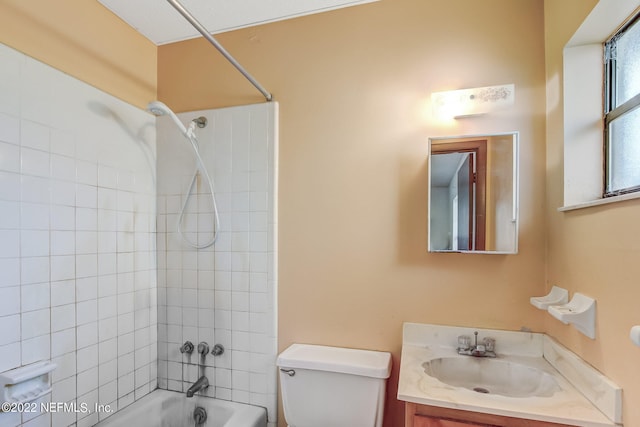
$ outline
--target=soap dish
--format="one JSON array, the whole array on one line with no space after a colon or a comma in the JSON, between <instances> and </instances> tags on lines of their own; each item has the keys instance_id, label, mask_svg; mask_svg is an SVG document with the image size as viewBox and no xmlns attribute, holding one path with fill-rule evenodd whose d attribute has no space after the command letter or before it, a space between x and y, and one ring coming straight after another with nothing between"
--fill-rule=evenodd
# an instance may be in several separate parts
<instances>
[{"instance_id":1,"label":"soap dish","mask_svg":"<svg viewBox=\"0 0 640 427\"><path fill-rule=\"evenodd\" d=\"M590 338L595 340L595 312L596 300L579 293L575 293L573 297L569 303L561 305L552 305L548 307L548 312L557 319L566 324L571 324L579 331Z\"/></svg>"},{"instance_id":2,"label":"soap dish","mask_svg":"<svg viewBox=\"0 0 640 427\"><path fill-rule=\"evenodd\" d=\"M557 286L553 286L549 294L545 296L539 297L530 297L530 303L539 309L543 310L547 310L549 306L554 305L560 305L568 303L568 291L565 289Z\"/></svg>"},{"instance_id":3,"label":"soap dish","mask_svg":"<svg viewBox=\"0 0 640 427\"><path fill-rule=\"evenodd\" d=\"M26 403L34 400L51 392L51 372L56 368L56 364L47 361L43 361L0 373L0 399L2 402L17 403Z\"/></svg>"}]
</instances>

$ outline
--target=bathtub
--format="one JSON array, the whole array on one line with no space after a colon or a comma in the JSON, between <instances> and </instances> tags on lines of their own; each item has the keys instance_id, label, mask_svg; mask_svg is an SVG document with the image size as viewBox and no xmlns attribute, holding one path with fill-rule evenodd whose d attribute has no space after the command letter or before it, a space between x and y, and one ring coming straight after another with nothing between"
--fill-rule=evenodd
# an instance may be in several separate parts
<instances>
[{"instance_id":1,"label":"bathtub","mask_svg":"<svg viewBox=\"0 0 640 427\"><path fill-rule=\"evenodd\" d=\"M205 427L267 427L267 416L265 408L199 396L186 398L186 394L158 389L97 424L96 427L126 427L133 426L156 427L192 427L196 426L193 416L196 407L203 407L208 415L205 422L199 425Z\"/></svg>"}]
</instances>

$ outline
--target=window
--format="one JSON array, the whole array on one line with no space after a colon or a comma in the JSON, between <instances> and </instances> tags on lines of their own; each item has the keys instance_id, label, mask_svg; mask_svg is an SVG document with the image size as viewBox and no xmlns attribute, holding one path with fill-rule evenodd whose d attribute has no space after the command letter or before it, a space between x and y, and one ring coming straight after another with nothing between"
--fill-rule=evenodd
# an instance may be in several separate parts
<instances>
[{"instance_id":1,"label":"window","mask_svg":"<svg viewBox=\"0 0 640 427\"><path fill-rule=\"evenodd\" d=\"M640 24L629 17L639 16L640 0L599 0L595 6L564 47L561 92L563 103L563 148L564 201L560 211L568 211L633 199L640 199L640 191L629 191L640 183L637 178L635 184L621 183L617 176L632 175L629 170L640 170L640 155L633 159L622 150L631 148L631 144L618 145L618 141L630 141L629 137L625 138L622 128L626 123L637 122L640 109L630 109L616 119L614 110L621 112L625 97L630 99L640 91L636 82L634 95L621 95L620 82L611 88L618 91L615 103L605 105L603 94L614 95L604 87L612 80L604 69L614 72L617 79L630 77L629 69L633 69L634 65L625 62L631 58L640 59L639 53L631 54L625 40L620 41L620 33L627 33L623 38L628 40L631 31L638 33ZM603 47L613 38L612 34L617 35L615 68L605 66L603 59ZM604 138L605 112L609 114L606 135L615 141L610 144ZM548 90L553 95L554 83L553 77L547 85ZM620 77L620 70L627 64L625 75ZM553 114L548 114L549 120L555 120ZM634 67L640 70L638 61ZM630 93L624 88L621 93ZM621 157L625 163L618 162ZM640 135L640 129L635 134Z\"/></svg>"},{"instance_id":2,"label":"window","mask_svg":"<svg viewBox=\"0 0 640 427\"><path fill-rule=\"evenodd\" d=\"M605 70L604 82L605 100L604 104L605 166L605 175L604 197L608 197L640 191L640 107L640 58L640 17L636 16L605 43Z\"/></svg>"}]
</instances>

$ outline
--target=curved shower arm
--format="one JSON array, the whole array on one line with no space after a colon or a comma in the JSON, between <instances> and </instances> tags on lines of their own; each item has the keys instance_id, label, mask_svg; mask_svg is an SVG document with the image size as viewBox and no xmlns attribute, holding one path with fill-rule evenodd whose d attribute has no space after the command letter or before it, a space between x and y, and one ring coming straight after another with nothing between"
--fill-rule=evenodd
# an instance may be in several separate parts
<instances>
[{"instance_id":1,"label":"curved shower arm","mask_svg":"<svg viewBox=\"0 0 640 427\"><path fill-rule=\"evenodd\" d=\"M241 66L238 62L206 29L178 0L167 0L191 25L225 57L252 85L261 92L267 101L272 101L273 97L258 81Z\"/></svg>"}]
</instances>

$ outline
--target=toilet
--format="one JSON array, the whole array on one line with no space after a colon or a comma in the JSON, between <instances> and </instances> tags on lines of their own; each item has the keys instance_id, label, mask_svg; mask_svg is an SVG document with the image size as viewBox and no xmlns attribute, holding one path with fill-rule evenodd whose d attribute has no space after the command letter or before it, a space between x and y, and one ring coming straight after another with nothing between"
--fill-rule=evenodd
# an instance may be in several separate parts
<instances>
[{"instance_id":1,"label":"toilet","mask_svg":"<svg viewBox=\"0 0 640 427\"><path fill-rule=\"evenodd\" d=\"M385 399L386 383L391 371L391 354L386 352L301 344L293 344L279 355L277 359L285 418L289 427L382 427Z\"/></svg>"}]
</instances>

